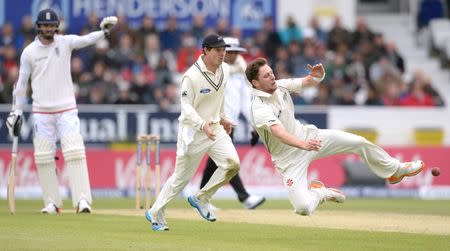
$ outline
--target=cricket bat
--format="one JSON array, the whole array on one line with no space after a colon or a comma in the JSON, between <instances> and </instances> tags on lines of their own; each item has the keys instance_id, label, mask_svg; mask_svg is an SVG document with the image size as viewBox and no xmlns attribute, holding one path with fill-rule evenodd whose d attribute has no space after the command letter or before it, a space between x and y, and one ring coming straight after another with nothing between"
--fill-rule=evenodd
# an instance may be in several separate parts
<instances>
[{"instance_id":1,"label":"cricket bat","mask_svg":"<svg viewBox=\"0 0 450 251\"><path fill-rule=\"evenodd\" d=\"M18 136L14 136L13 138L13 142L11 156L11 162L9 170L8 182L7 186L7 190L8 206L11 214L15 214L15 172L17 164L17 156L18 140Z\"/></svg>"}]
</instances>

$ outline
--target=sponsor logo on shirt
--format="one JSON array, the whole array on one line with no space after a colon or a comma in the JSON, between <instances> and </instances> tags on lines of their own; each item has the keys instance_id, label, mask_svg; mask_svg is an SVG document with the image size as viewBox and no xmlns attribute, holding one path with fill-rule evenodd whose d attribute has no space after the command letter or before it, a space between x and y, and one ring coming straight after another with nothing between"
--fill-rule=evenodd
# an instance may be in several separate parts
<instances>
[{"instance_id":1,"label":"sponsor logo on shirt","mask_svg":"<svg viewBox=\"0 0 450 251\"><path fill-rule=\"evenodd\" d=\"M282 111L280 109L277 116L277 118L280 118Z\"/></svg>"},{"instance_id":2,"label":"sponsor logo on shirt","mask_svg":"<svg viewBox=\"0 0 450 251\"><path fill-rule=\"evenodd\" d=\"M267 122L271 123L275 122L275 120L270 120Z\"/></svg>"},{"instance_id":3,"label":"sponsor logo on shirt","mask_svg":"<svg viewBox=\"0 0 450 251\"><path fill-rule=\"evenodd\" d=\"M205 94L207 94L211 92L211 89L207 88L202 88L200 91L200 93Z\"/></svg>"}]
</instances>

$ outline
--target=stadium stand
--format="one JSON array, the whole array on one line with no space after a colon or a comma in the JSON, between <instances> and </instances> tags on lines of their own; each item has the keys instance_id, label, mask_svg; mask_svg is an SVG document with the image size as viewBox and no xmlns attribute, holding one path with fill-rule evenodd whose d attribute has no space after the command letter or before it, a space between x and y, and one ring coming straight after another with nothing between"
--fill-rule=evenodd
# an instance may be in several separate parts
<instances>
[{"instance_id":1,"label":"stadium stand","mask_svg":"<svg viewBox=\"0 0 450 251\"><path fill-rule=\"evenodd\" d=\"M275 31L270 18L265 21L264 29L249 37L242 37L239 27L230 27L225 20L218 20L216 27L202 27L203 20L201 16L194 17L198 25L189 30L181 30L177 25L177 19L169 18L165 29L157 29L152 18L148 16L142 19L141 26L134 28L129 26L124 16L119 16L118 28L111 38L100 42L88 49L73 53L72 66L72 75L79 104L157 104L162 111L178 105L177 91L181 75L188 65L192 64L201 52L200 45L201 35L214 31L224 35L230 35L240 37L248 51L244 56L248 61L262 55L267 57L279 78L303 75L307 73L306 64L323 63L327 70L327 78L318 88L305 90L302 95L294 96L295 105L344 105L391 106L442 106L449 103L441 93L448 93L449 71L440 71L438 60L428 57L426 49L415 45L414 34L407 29L402 29L411 17L404 15L378 15L358 17L355 30L349 30L341 25L340 17L336 17L333 28L328 32L320 29L314 16L307 28L298 25L292 17L287 17L285 26ZM20 52L34 37L34 29L31 17L25 16L21 27L15 28L7 23L2 27L0 37L0 63L1 67L0 90L0 103L11 103L11 88L17 78ZM441 50L450 52L448 36L440 27L450 24L447 19L430 19L430 27L434 45ZM91 14L80 34L97 29L99 20L95 14ZM61 32L66 28L63 22Z\"/></svg>"}]
</instances>

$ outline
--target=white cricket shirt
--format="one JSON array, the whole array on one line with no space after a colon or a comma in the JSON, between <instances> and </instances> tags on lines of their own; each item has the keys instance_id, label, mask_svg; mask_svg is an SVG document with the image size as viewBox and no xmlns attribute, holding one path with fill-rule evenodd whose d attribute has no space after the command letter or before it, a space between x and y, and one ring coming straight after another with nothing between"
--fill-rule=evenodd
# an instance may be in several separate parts
<instances>
[{"instance_id":1,"label":"white cricket shirt","mask_svg":"<svg viewBox=\"0 0 450 251\"><path fill-rule=\"evenodd\" d=\"M76 103L71 75L71 56L72 50L82 48L92 44L100 39L104 38L104 31L96 31L84 36L70 35L55 35L53 43L45 45L36 37L34 41L25 48L20 59L20 64L19 79L14 93L17 97L16 105L16 109L21 109L25 98L28 79L31 78L32 98L33 101L32 106L33 112L54 113L76 108Z\"/></svg>"},{"instance_id":2,"label":"white cricket shirt","mask_svg":"<svg viewBox=\"0 0 450 251\"><path fill-rule=\"evenodd\" d=\"M207 120L210 120L215 123L219 122L221 118L226 118L224 111L225 88L229 77L230 71L228 64L222 63L215 72L209 71L200 56L198 60L186 71L182 78L181 89L181 114L179 118L179 123L195 128L201 132L203 123Z\"/></svg>"},{"instance_id":3,"label":"white cricket shirt","mask_svg":"<svg viewBox=\"0 0 450 251\"><path fill-rule=\"evenodd\" d=\"M297 92L301 90L302 84L301 78L297 78L295 79L289 79L277 80L276 82L278 86L277 90L272 94L252 88L252 90L254 97L252 101L251 109L254 125L259 135L272 157L272 161L277 168L282 171L289 167L289 161L294 155L298 155L298 148L290 146L281 142L278 138L272 135L270 127L276 124L282 124L288 133L293 135L302 140L306 140L306 130L305 126L295 119L295 114L294 105L289 92Z\"/></svg>"}]
</instances>

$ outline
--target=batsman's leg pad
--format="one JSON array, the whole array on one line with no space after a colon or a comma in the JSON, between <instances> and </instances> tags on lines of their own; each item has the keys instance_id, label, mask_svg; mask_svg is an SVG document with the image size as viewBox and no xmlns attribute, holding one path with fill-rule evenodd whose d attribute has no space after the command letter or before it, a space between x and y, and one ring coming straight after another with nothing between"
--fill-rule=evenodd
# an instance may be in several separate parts
<instances>
[{"instance_id":1,"label":"batsman's leg pad","mask_svg":"<svg viewBox=\"0 0 450 251\"><path fill-rule=\"evenodd\" d=\"M62 206L62 201L59 193L55 161L54 159L56 147L55 143L54 143L47 139L42 137L37 136L33 139L35 163L37 167L39 179L43 194L44 206L48 205L50 203L54 204L61 209Z\"/></svg>"},{"instance_id":2,"label":"batsman's leg pad","mask_svg":"<svg viewBox=\"0 0 450 251\"><path fill-rule=\"evenodd\" d=\"M68 171L72 195L73 206L77 207L78 202L82 199L86 200L90 204L92 204L92 200L89 180L89 176L87 166L84 143L81 134L77 133L67 134L62 136L61 141L61 145L64 157Z\"/></svg>"}]
</instances>

